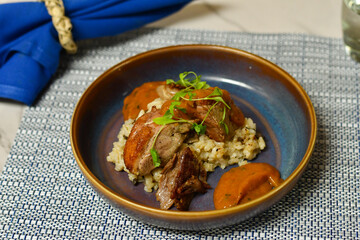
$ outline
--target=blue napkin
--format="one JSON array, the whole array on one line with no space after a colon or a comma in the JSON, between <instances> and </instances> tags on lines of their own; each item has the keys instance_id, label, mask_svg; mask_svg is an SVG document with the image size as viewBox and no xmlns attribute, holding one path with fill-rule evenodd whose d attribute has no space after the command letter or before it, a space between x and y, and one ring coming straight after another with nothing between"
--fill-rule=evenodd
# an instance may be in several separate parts
<instances>
[{"instance_id":1,"label":"blue napkin","mask_svg":"<svg viewBox=\"0 0 360 240\"><path fill-rule=\"evenodd\" d=\"M58 35L52 23L51 17L48 13L44 3L38 2L24 2L20 3L0 4L0 98L8 98L31 105L44 87L45 87L56 70L58 65L60 52L62 48L58 40ZM72 32L75 41L83 39L114 35L136 28L169 15L186 5L190 0L75 0L63 0L65 8L65 15L70 18L73 27Z\"/></svg>"}]
</instances>

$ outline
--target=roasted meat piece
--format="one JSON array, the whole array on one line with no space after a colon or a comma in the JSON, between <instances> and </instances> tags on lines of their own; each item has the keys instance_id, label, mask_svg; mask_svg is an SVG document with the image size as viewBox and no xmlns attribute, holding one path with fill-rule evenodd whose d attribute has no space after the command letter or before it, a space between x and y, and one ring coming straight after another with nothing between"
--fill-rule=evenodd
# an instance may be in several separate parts
<instances>
[{"instance_id":1,"label":"roasted meat piece","mask_svg":"<svg viewBox=\"0 0 360 240\"><path fill-rule=\"evenodd\" d=\"M205 134L210 138L216 141L220 142L224 142L224 141L233 137L235 130L240 127L231 121L230 120L228 112L222 124L222 121L224 109L224 105L221 103L217 103L211 110L204 121L204 125L206 125L206 130ZM213 103L209 104L200 104L195 105L196 110L194 113L195 117L203 120L210 109ZM226 132L224 124L228 127L228 133ZM227 113L228 111L226 108L225 110Z\"/></svg>"},{"instance_id":2,"label":"roasted meat piece","mask_svg":"<svg viewBox=\"0 0 360 240\"><path fill-rule=\"evenodd\" d=\"M192 127L191 123L173 123L171 124L165 125L159 134L156 140L154 147L158 154L162 162L163 167L174 155L178 150L188 135L188 134Z\"/></svg>"},{"instance_id":3,"label":"roasted meat piece","mask_svg":"<svg viewBox=\"0 0 360 240\"><path fill-rule=\"evenodd\" d=\"M201 164L193 154L189 147L183 149L178 153L167 163L162 172L162 176L159 182L159 188L156 194L157 201L160 201L160 207L163 209L168 209L174 204L178 210L187 210L191 201L196 193L205 193L207 189L211 187L206 183L207 174Z\"/></svg>"},{"instance_id":4,"label":"roasted meat piece","mask_svg":"<svg viewBox=\"0 0 360 240\"><path fill-rule=\"evenodd\" d=\"M190 101L183 99L180 107L185 108L188 118L201 122L205 117L204 125L206 125L206 135L210 138L214 140L219 142L223 142L233 137L234 131L243 125L245 120L244 116L240 109L235 105L228 91L224 90L221 90L223 99L231 109L226 108L223 103L219 102L214 106L215 102L214 100L202 100ZM208 96L216 89L211 87L207 89L195 90L193 99L199 99L204 98ZM224 107L226 112L224 120L223 121ZM228 132L227 134L224 125L228 126Z\"/></svg>"},{"instance_id":5,"label":"roasted meat piece","mask_svg":"<svg viewBox=\"0 0 360 240\"><path fill-rule=\"evenodd\" d=\"M136 121L126 142L124 153L124 163L131 173L142 176L151 172L155 167L153 164L153 160L150 153L152 147L156 136L159 130L160 132L158 136L157 136L154 148L157 152L161 161L161 166L164 166L174 155L178 150L180 146L186 138L188 133L191 129L191 124L187 123L174 123L163 126L165 127L160 131L162 126L158 125L153 122L153 118L161 117L160 110L153 108L151 112L146 113Z\"/></svg>"}]
</instances>

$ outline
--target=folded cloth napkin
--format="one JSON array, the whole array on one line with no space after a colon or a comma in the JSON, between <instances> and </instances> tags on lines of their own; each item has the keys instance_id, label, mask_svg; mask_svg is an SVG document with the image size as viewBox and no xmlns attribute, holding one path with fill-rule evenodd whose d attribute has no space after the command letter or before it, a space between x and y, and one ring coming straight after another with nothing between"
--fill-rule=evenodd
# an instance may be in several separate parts
<instances>
[{"instance_id":1,"label":"folded cloth napkin","mask_svg":"<svg viewBox=\"0 0 360 240\"><path fill-rule=\"evenodd\" d=\"M6 98L16 100L31 105L57 69L59 61L59 55L62 48L58 39L58 34L53 25L52 20L43 2L22 2L20 3L0 4L0 98ZM173 13L187 4L190 0L94 0L81 0L77 1L63 0L65 8L65 15L71 19L72 27L72 34L75 41L84 39L115 35L128 30L134 29Z\"/></svg>"}]
</instances>

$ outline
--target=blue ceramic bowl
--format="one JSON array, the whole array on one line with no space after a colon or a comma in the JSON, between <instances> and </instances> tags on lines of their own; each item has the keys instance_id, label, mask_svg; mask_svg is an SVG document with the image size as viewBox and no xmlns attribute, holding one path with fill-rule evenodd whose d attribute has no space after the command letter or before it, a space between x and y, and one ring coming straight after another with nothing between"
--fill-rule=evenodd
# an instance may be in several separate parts
<instances>
[{"instance_id":1,"label":"blue ceramic bowl","mask_svg":"<svg viewBox=\"0 0 360 240\"><path fill-rule=\"evenodd\" d=\"M129 215L147 223L169 228L195 230L218 227L238 223L267 209L291 190L302 174L308 162L314 146L317 130L315 113L310 99L299 83L283 70L274 64L256 55L236 49L226 47L209 45L184 45L157 49L134 56L116 65L105 72L89 86L77 104L72 119L70 136L74 155L82 172L99 194L113 205ZM263 136L268 146L253 162L266 162L278 168L285 182L269 193L248 203L231 208L220 210L214 210L213 201L213 188L205 194L198 194L193 200L189 211L161 210L154 193L145 193L142 184L135 186L128 180L126 172L115 172L113 164L106 161L106 157L111 150L123 121L122 110L124 97L144 82L178 78L178 74L185 71L194 71L212 86L218 86L229 91L235 102L243 111L245 116L252 118L257 125L257 129ZM208 175L208 182L214 189L222 174L230 168L223 170L219 169Z\"/></svg>"}]
</instances>

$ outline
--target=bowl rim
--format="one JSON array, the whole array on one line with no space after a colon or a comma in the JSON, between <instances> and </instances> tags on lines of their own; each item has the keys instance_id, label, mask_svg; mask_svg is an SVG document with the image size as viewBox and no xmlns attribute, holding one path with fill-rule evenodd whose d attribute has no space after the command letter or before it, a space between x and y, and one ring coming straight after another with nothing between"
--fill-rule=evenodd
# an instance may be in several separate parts
<instances>
[{"instance_id":1,"label":"bowl rim","mask_svg":"<svg viewBox=\"0 0 360 240\"><path fill-rule=\"evenodd\" d=\"M309 97L301 85L287 72L277 65L255 54L236 48L226 46L207 44L186 44L184 45L174 45L155 49L140 53L126 59L118 63L105 71L91 83L83 93L75 106L71 121L70 130L70 140L73 154L79 167L83 174L93 186L102 194L111 199L123 207L142 212L143 213L157 216L161 215L165 217L181 220L192 219L200 219L216 217L240 213L256 207L270 199L274 198L277 194L291 185L296 178L300 177L307 165L314 149L317 133L317 123L315 111L311 101ZM90 170L81 156L79 150L74 134L77 126L77 114L84 103L84 99L88 96L92 89L96 87L100 83L102 79L106 78L110 73L124 65L155 53L162 53L179 49L190 50L194 48L209 49L223 51L236 54L255 60L282 75L297 91L301 98L306 103L306 108L309 112L311 131L310 137L307 149L301 161L294 171L287 177L281 185L264 195L250 202L229 208L216 210L194 211L163 210L141 204L121 196L101 182Z\"/></svg>"}]
</instances>

